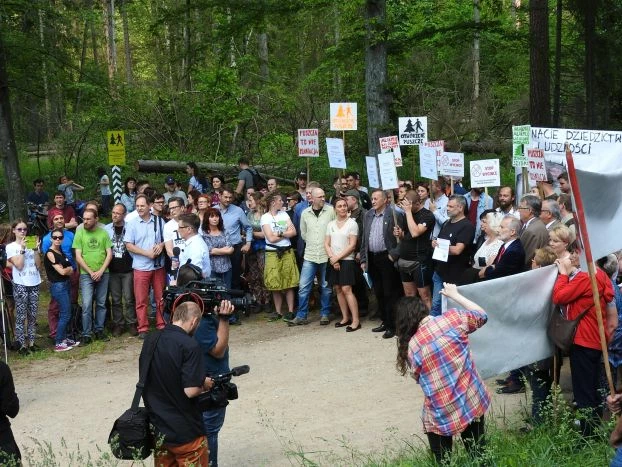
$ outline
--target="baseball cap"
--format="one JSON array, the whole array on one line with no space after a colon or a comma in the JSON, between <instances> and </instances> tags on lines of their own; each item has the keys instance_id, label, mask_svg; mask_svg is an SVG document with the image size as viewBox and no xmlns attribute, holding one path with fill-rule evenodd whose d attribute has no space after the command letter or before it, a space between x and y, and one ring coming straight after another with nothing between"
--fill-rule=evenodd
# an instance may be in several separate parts
<instances>
[{"instance_id":1,"label":"baseball cap","mask_svg":"<svg viewBox=\"0 0 622 467\"><path fill-rule=\"evenodd\" d=\"M176 182L173 176L168 176L165 181L165 183L170 185L171 184L175 184Z\"/></svg>"},{"instance_id":2,"label":"baseball cap","mask_svg":"<svg viewBox=\"0 0 622 467\"><path fill-rule=\"evenodd\" d=\"M356 198L358 200L360 200L360 194L358 190L350 189L352 190L347 190L344 195L347 196L352 196Z\"/></svg>"},{"instance_id":3,"label":"baseball cap","mask_svg":"<svg viewBox=\"0 0 622 467\"><path fill-rule=\"evenodd\" d=\"M304 171L300 171L302 172L299 172L296 178L299 179L307 179L307 173Z\"/></svg>"}]
</instances>

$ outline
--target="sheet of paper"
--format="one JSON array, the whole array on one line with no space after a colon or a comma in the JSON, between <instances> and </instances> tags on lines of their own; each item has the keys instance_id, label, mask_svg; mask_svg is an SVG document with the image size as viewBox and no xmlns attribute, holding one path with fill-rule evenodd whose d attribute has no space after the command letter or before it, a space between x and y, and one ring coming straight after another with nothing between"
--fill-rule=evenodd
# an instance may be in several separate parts
<instances>
[{"instance_id":1,"label":"sheet of paper","mask_svg":"<svg viewBox=\"0 0 622 467\"><path fill-rule=\"evenodd\" d=\"M448 261L450 242L450 240L444 239L437 239L437 246L434 250L432 258L439 261L446 262Z\"/></svg>"}]
</instances>

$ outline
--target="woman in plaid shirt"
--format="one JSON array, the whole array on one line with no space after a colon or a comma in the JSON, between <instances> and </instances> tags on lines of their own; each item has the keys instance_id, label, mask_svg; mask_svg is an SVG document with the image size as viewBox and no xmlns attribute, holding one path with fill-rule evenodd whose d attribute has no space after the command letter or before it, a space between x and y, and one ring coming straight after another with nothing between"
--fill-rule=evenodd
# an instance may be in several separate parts
<instances>
[{"instance_id":1,"label":"woman in plaid shirt","mask_svg":"<svg viewBox=\"0 0 622 467\"><path fill-rule=\"evenodd\" d=\"M421 385L425 397L422 415L423 425L433 454L438 462L451 453L453 435L460 434L468 452L476 456L484 441L484 416L490 404L490 395L473 362L469 346L468 335L486 323L487 315L481 307L461 295L454 284L445 283L441 293L455 302L463 309L450 309L436 317L431 317L425 305L416 297L403 297L397 306L396 331L398 339L397 369L404 375L409 369L414 379Z\"/></svg>"}]
</instances>

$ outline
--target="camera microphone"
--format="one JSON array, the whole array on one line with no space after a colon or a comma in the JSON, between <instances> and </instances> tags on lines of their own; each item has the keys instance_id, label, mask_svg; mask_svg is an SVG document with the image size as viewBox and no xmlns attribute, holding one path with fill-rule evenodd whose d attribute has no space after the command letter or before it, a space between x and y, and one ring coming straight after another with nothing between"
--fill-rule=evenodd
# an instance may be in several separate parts
<instances>
[{"instance_id":1,"label":"camera microphone","mask_svg":"<svg viewBox=\"0 0 622 467\"><path fill-rule=\"evenodd\" d=\"M245 374L249 373L250 369L249 365L243 365L241 366L235 367L231 369L231 374L236 377Z\"/></svg>"}]
</instances>

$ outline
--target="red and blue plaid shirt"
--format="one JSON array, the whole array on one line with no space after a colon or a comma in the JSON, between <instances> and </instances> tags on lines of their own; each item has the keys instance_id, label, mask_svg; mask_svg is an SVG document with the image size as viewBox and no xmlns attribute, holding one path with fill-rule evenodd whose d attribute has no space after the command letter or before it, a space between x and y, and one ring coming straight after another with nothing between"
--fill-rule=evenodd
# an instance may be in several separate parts
<instances>
[{"instance_id":1,"label":"red and blue plaid shirt","mask_svg":"<svg viewBox=\"0 0 622 467\"><path fill-rule=\"evenodd\" d=\"M421 385L425 398L422 414L424 431L446 436L451 436L462 432L474 420L484 415L490 404L490 395L473 362L467 335L487 323L487 316L485 312L450 309L440 316L434 317L427 317L422 320L416 333L409 342L409 360L413 377Z\"/></svg>"}]
</instances>

